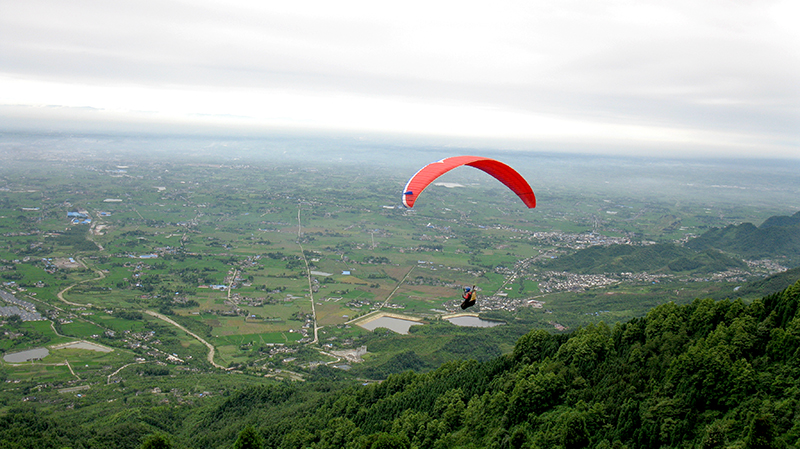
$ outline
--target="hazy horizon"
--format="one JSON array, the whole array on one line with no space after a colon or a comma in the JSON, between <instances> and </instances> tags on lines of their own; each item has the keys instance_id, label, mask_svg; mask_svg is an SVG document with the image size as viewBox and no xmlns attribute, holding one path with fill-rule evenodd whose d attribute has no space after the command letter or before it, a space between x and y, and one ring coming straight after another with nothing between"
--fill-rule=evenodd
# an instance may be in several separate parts
<instances>
[{"instance_id":1,"label":"hazy horizon","mask_svg":"<svg viewBox=\"0 0 800 449\"><path fill-rule=\"evenodd\" d=\"M385 142L350 137L301 134L283 134L278 137L215 137L191 135L175 136L164 135L0 133L0 163L9 171L19 162L50 162L97 165L112 168L116 165L132 166L168 162L176 165L195 164L214 164L222 166L239 166L248 164L277 166L342 167L350 171L355 167L367 171L374 167L385 176L387 186L395 185L398 195L385 198L387 204L397 200L404 184L421 166L439 159L471 152L471 148L424 145L389 140ZM666 157L617 155L577 154L549 151L527 152L493 149L486 146L475 153L501 160L517 169L530 183L543 206L550 199L568 191L627 196L667 203L690 200L699 204L724 204L728 207L757 205L773 214L792 214L800 209L800 160ZM480 177L481 173L468 167L452 172L453 179Z\"/></svg>"}]
</instances>

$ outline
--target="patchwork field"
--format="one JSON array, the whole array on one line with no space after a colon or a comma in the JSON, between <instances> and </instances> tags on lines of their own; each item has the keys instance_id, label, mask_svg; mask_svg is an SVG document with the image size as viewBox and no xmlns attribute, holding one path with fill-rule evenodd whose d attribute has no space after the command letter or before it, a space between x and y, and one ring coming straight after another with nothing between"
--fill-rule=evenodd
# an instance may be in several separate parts
<instances>
[{"instance_id":1,"label":"patchwork field","mask_svg":"<svg viewBox=\"0 0 800 449\"><path fill-rule=\"evenodd\" d=\"M86 339L115 349L111 354L58 349L39 363L3 367L10 378L101 379L124 366L121 377L163 375L181 370L219 371L233 369L263 375L279 369L303 369L335 360L325 352L368 346L367 364L386 363L409 347L431 361L456 357L446 342L466 332L493 337L490 352L511 347L521 332L537 327L558 333L601 321L612 323L637 316L665 301L688 302L697 297L733 292L735 287L787 268L778 261L751 262L749 271L652 278L652 273L606 273L601 281L580 273L555 273L544 263L598 245L649 245L655 241L681 243L713 226L763 220L774 213L789 213L799 194L796 180L780 178L786 189L768 194L750 188L708 199L709 188L685 185L669 170L651 166L648 182L661 187L658 195L633 196L636 183L611 163L601 162L605 175L596 175L597 165L576 161L572 173L559 163L505 156L531 178L540 204L530 211L491 177L470 169L451 171L426 190L413 210L399 207L399 191L415 167L382 163L370 168L299 161L270 162L252 157L242 164L212 153L185 163L163 160L125 162L126 173L116 173L117 156L89 165L76 159L64 164L18 161L13 170L0 168L0 235L0 274L3 289L32 304L45 320L33 322L4 321L0 350L10 352ZM371 333L348 323L361 316L378 311L413 316L431 323L404 336ZM478 303L470 312L509 323L494 329L465 330L439 319L460 310L462 287L478 285ZM724 185L730 171L711 172L706 183ZM67 213L83 214L91 223L73 224Z\"/></svg>"}]
</instances>

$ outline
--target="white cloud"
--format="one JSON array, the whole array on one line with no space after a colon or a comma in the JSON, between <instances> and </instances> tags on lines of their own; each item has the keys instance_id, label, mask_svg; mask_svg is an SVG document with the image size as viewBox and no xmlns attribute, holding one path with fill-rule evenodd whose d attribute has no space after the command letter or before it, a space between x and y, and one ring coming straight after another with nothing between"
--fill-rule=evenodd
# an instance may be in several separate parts
<instances>
[{"instance_id":1,"label":"white cloud","mask_svg":"<svg viewBox=\"0 0 800 449\"><path fill-rule=\"evenodd\" d=\"M686 151L748 152L757 147L781 156L797 154L800 102L800 39L791 17L798 17L795 2L583 1L521 2L368 2L301 2L156 1L124 2L84 1L0 1L0 105L90 107L137 121L145 110L150 120L209 121L218 116L221 124L381 131L554 142L607 149L638 144L659 151L668 146Z\"/></svg>"}]
</instances>

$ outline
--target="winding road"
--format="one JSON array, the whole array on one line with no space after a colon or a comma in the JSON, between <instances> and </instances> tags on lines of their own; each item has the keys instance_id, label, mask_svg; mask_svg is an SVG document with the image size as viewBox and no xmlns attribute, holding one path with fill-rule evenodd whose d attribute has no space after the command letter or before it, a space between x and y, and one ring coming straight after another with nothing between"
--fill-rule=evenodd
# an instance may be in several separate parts
<instances>
[{"instance_id":1,"label":"winding road","mask_svg":"<svg viewBox=\"0 0 800 449\"><path fill-rule=\"evenodd\" d=\"M205 345L209 350L207 360L215 367L221 369L227 370L231 369L218 364L214 361L215 351L214 346L199 336L173 320L166 316L160 313L148 310L144 310L145 313L162 320L182 330Z\"/></svg>"},{"instance_id":2,"label":"winding road","mask_svg":"<svg viewBox=\"0 0 800 449\"><path fill-rule=\"evenodd\" d=\"M100 277L89 279L84 280L71 285L65 288L59 292L57 294L58 299L65 303L69 305L75 306L79 306L83 307L91 304L81 304L72 302L65 299L63 295L72 288L78 285L86 282L100 280L105 278L105 274L99 270L94 270L98 275ZM89 269L83 261L79 259L75 259L87 269Z\"/></svg>"},{"instance_id":3,"label":"winding road","mask_svg":"<svg viewBox=\"0 0 800 449\"><path fill-rule=\"evenodd\" d=\"M145 313L162 320L182 330L206 346L209 350L207 359L214 367L225 370L230 370L214 361L215 354L215 350L214 346L199 336L168 317L160 313L148 310L144 310ZM84 307L91 304L85 304L75 303L65 299L63 295L75 286L86 282L104 279L106 274L99 270L93 270L98 274L97 278L88 279L78 282L67 287L57 293L57 298L68 305ZM88 269L85 263L79 259L75 259L82 265ZM52 330L56 331L54 325Z\"/></svg>"}]
</instances>

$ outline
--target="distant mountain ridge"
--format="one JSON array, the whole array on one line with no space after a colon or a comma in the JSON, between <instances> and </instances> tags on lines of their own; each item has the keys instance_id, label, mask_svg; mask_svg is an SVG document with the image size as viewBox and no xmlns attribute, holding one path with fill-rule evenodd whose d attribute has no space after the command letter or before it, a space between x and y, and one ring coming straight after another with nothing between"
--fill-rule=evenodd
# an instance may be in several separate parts
<instances>
[{"instance_id":1,"label":"distant mountain ridge","mask_svg":"<svg viewBox=\"0 0 800 449\"><path fill-rule=\"evenodd\" d=\"M757 227L751 223L744 223L737 225L730 225L723 228L713 228L700 236L687 242L686 246L699 251L714 249L736 254L746 259L775 258L779 257L786 258L788 263L792 266L796 266L800 261L800 211L791 216L773 216L764 221L761 226Z\"/></svg>"},{"instance_id":2,"label":"distant mountain ridge","mask_svg":"<svg viewBox=\"0 0 800 449\"><path fill-rule=\"evenodd\" d=\"M764 229L777 226L792 226L800 224L800 211L791 216L773 216L764 221L761 226L759 226L760 229Z\"/></svg>"},{"instance_id":3,"label":"distant mountain ridge","mask_svg":"<svg viewBox=\"0 0 800 449\"><path fill-rule=\"evenodd\" d=\"M741 261L712 249L698 251L670 243L643 246L625 245L593 246L580 250L575 253L545 262L545 266L552 269L584 274L618 273L625 272L675 273L705 274L723 271L734 268L745 269L746 265Z\"/></svg>"}]
</instances>

